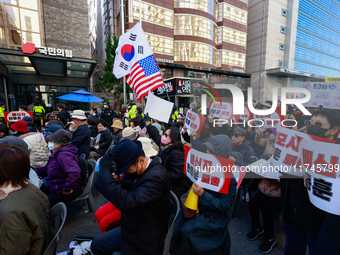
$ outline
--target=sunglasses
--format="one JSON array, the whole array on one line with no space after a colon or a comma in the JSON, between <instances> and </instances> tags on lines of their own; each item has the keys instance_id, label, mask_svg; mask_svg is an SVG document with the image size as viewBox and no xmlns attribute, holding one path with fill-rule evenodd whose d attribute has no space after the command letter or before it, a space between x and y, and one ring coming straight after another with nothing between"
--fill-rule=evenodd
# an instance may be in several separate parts
<instances>
[{"instance_id":1,"label":"sunglasses","mask_svg":"<svg viewBox=\"0 0 340 255\"><path fill-rule=\"evenodd\" d=\"M231 135L236 137L236 138L240 136L241 136L241 135L237 133L234 133Z\"/></svg>"},{"instance_id":2,"label":"sunglasses","mask_svg":"<svg viewBox=\"0 0 340 255\"><path fill-rule=\"evenodd\" d=\"M308 127L309 127L313 125L316 129L320 129L323 125L331 125L329 124L325 124L319 121L314 122L313 120L313 122L309 120L308 120L306 121L305 122L305 126Z\"/></svg>"}]
</instances>

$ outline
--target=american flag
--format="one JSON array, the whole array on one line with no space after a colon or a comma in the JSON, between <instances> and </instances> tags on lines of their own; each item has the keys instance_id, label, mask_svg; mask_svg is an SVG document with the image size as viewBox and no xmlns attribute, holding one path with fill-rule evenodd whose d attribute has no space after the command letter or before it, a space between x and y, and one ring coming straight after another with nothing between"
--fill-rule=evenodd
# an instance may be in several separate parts
<instances>
[{"instance_id":1,"label":"american flag","mask_svg":"<svg viewBox=\"0 0 340 255\"><path fill-rule=\"evenodd\" d=\"M135 92L137 100L141 101L141 98L148 94L148 91L153 91L159 87L164 86L164 83L159 69L153 54L149 56L140 60L133 65L129 74L126 81L129 85Z\"/></svg>"}]
</instances>

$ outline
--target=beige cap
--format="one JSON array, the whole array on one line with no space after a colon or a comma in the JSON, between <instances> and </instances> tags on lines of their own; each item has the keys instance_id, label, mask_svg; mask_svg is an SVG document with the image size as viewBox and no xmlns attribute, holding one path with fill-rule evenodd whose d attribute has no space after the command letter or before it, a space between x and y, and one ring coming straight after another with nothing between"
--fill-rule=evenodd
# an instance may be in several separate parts
<instances>
[{"instance_id":1,"label":"beige cap","mask_svg":"<svg viewBox=\"0 0 340 255\"><path fill-rule=\"evenodd\" d=\"M123 129L123 125L121 121L119 120L115 120L112 125L111 127L114 128Z\"/></svg>"},{"instance_id":2,"label":"beige cap","mask_svg":"<svg viewBox=\"0 0 340 255\"><path fill-rule=\"evenodd\" d=\"M127 127L123 129L122 133L123 139L125 138L129 138L131 140L136 140L137 138L137 134L134 130L134 129L130 127Z\"/></svg>"},{"instance_id":3,"label":"beige cap","mask_svg":"<svg viewBox=\"0 0 340 255\"><path fill-rule=\"evenodd\" d=\"M146 137L141 137L136 140L140 141L142 143L142 147L144 152L147 157L156 156L157 156L158 152L154 149L151 143L151 139L150 139Z\"/></svg>"},{"instance_id":4,"label":"beige cap","mask_svg":"<svg viewBox=\"0 0 340 255\"><path fill-rule=\"evenodd\" d=\"M85 112L82 110L74 110L71 116L71 119L74 119L85 120L88 118L85 116Z\"/></svg>"}]
</instances>

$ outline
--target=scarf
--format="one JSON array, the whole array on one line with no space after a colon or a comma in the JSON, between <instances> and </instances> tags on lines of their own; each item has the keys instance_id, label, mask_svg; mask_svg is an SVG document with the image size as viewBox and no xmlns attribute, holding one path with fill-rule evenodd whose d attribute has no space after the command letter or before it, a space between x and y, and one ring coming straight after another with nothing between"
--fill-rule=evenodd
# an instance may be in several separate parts
<instances>
[{"instance_id":1,"label":"scarf","mask_svg":"<svg viewBox=\"0 0 340 255\"><path fill-rule=\"evenodd\" d=\"M166 145L162 144L161 145L161 150L164 151L172 146L172 143L170 143Z\"/></svg>"},{"instance_id":2,"label":"scarf","mask_svg":"<svg viewBox=\"0 0 340 255\"><path fill-rule=\"evenodd\" d=\"M98 132L98 133L95 139L95 145L98 145L101 137L102 132L103 132L107 129L106 126L103 130L103 131Z\"/></svg>"}]
</instances>

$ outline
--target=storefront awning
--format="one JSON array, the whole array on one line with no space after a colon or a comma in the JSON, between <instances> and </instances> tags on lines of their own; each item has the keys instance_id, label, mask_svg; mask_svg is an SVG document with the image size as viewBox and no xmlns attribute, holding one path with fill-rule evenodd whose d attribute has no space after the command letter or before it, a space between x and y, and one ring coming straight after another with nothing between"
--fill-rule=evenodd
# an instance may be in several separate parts
<instances>
[{"instance_id":1,"label":"storefront awning","mask_svg":"<svg viewBox=\"0 0 340 255\"><path fill-rule=\"evenodd\" d=\"M87 78L91 77L93 71L96 65L96 61L92 59L78 58L70 58L58 57L46 56L38 52L30 54L26 54L18 50L0 48L0 61L14 74L33 74L47 76L73 77L76 78Z\"/></svg>"}]
</instances>

